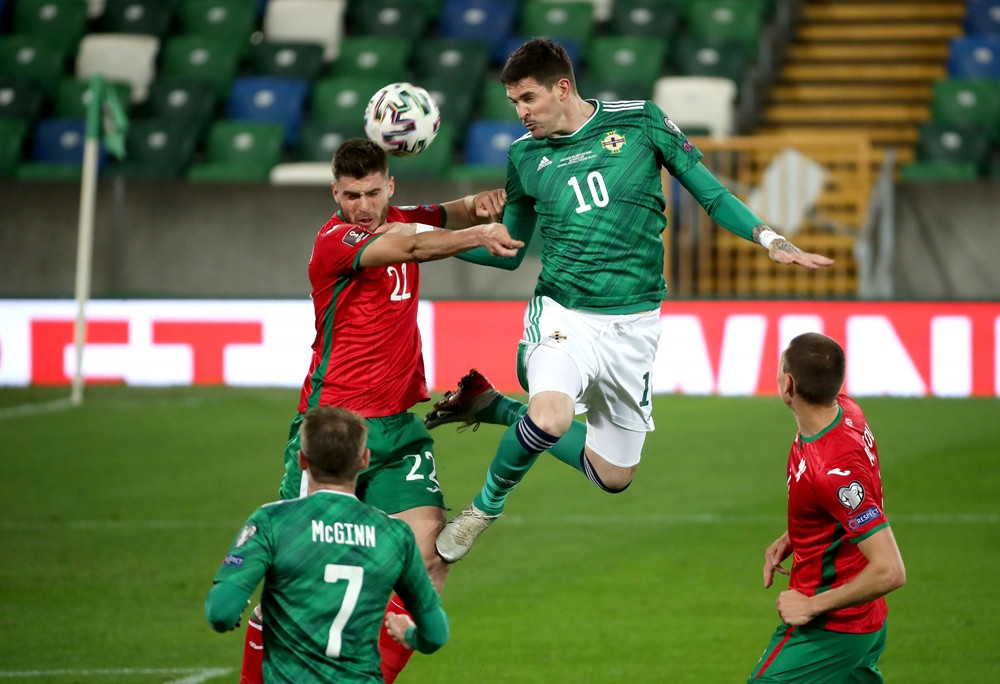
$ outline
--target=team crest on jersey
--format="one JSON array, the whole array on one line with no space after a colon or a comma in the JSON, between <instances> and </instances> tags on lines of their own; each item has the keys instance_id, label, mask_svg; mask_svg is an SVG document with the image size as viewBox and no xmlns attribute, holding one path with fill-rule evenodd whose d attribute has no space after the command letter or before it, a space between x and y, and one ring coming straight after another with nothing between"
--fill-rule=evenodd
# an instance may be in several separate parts
<instances>
[{"instance_id":1,"label":"team crest on jersey","mask_svg":"<svg viewBox=\"0 0 1000 684\"><path fill-rule=\"evenodd\" d=\"M351 227L345 234L342 241L349 246L355 247L372 234L362 227Z\"/></svg>"},{"instance_id":2,"label":"team crest on jersey","mask_svg":"<svg viewBox=\"0 0 1000 684\"><path fill-rule=\"evenodd\" d=\"M851 511L856 510L865 499L865 493L861 484L856 480L847 485L839 488L837 494L839 501Z\"/></svg>"},{"instance_id":3,"label":"team crest on jersey","mask_svg":"<svg viewBox=\"0 0 1000 684\"><path fill-rule=\"evenodd\" d=\"M555 331L549 335L549 338L558 343L568 339L568 337L560 331Z\"/></svg>"},{"instance_id":4,"label":"team crest on jersey","mask_svg":"<svg viewBox=\"0 0 1000 684\"><path fill-rule=\"evenodd\" d=\"M682 139L686 137L679 127L667 117L663 117L663 122L666 128L676 135Z\"/></svg>"},{"instance_id":5,"label":"team crest on jersey","mask_svg":"<svg viewBox=\"0 0 1000 684\"><path fill-rule=\"evenodd\" d=\"M607 133L601 143L602 147L606 150L616 153L620 152L627 142L624 136L620 135L615 131L612 131Z\"/></svg>"},{"instance_id":6,"label":"team crest on jersey","mask_svg":"<svg viewBox=\"0 0 1000 684\"><path fill-rule=\"evenodd\" d=\"M235 548L239 548L246 544L258 531L258 525L250 523L242 528L236 540Z\"/></svg>"}]
</instances>

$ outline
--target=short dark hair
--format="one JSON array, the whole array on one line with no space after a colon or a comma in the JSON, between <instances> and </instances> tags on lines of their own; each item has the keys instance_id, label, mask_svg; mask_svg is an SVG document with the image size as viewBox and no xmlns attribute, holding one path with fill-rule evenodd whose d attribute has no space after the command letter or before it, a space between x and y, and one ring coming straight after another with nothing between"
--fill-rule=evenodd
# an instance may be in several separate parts
<instances>
[{"instance_id":1,"label":"short dark hair","mask_svg":"<svg viewBox=\"0 0 1000 684\"><path fill-rule=\"evenodd\" d=\"M818 333L804 333L793 338L783 354L783 370L793 378L797 393L809 404L828 405L834 403L844 384L846 372L846 362L844 350L836 341L829 337Z\"/></svg>"},{"instance_id":2,"label":"short dark hair","mask_svg":"<svg viewBox=\"0 0 1000 684\"><path fill-rule=\"evenodd\" d=\"M389 167L387 155L383 149L371 141L364 138L352 138L343 142L337 150L332 161L333 174L335 179L345 176L352 178L363 178L377 172L387 177Z\"/></svg>"},{"instance_id":3,"label":"short dark hair","mask_svg":"<svg viewBox=\"0 0 1000 684\"><path fill-rule=\"evenodd\" d=\"M576 83L572 62L567 52L562 46L547 38L533 38L519 47L510 54L500 74L500 80L505 86L526 78L532 78L545 88L551 88L559 80L565 78L569 80L575 91Z\"/></svg>"},{"instance_id":4,"label":"short dark hair","mask_svg":"<svg viewBox=\"0 0 1000 684\"><path fill-rule=\"evenodd\" d=\"M301 449L308 464L310 474L315 481L327 483L352 482L359 472L361 457L365 449L368 433L367 421L357 413L343 408L327 406L319 406L311 409L304 415L300 430Z\"/></svg>"}]
</instances>

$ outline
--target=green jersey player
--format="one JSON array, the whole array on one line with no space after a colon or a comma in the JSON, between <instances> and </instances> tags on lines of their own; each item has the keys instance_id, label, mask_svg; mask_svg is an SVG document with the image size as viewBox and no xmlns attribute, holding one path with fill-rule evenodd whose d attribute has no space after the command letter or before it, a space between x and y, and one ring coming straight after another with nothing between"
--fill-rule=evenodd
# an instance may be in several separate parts
<instances>
[{"instance_id":1,"label":"green jersey player","mask_svg":"<svg viewBox=\"0 0 1000 684\"><path fill-rule=\"evenodd\" d=\"M666 168L701 204L715 221L734 233L764 246L774 261L815 269L833 263L826 257L805 253L777 234L724 187L700 162L701 154L655 103L644 101L603 102L579 97L571 62L563 47L547 39L531 39L510 55L499 77L528 132L509 147L504 222L513 237L527 241L537 227L545 239L538 285L525 313L525 329L518 352L518 376L530 399L527 407L499 395L484 377L473 371L460 381L459 390L448 394L426 418L429 427L452 421L508 424L479 496L437 536L437 552L449 563L464 557L477 536L502 512L507 493L522 479L540 452L547 450L581 472L605 492L621 492L632 482L647 431L653 430L650 395L652 366L660 334L659 308L666 291L661 234L666 225L661 169ZM466 260L514 269L523 257L493 259L481 251L465 253ZM574 420L574 414L587 412L586 424Z\"/></svg>"},{"instance_id":2,"label":"green jersey player","mask_svg":"<svg viewBox=\"0 0 1000 684\"><path fill-rule=\"evenodd\" d=\"M299 464L308 476L308 496L262 506L250 517L228 551L206 601L206 617L215 630L233 630L259 581L264 580L261 605L268 629L264 634L264 682L328 681L375 684L383 681L377 644L383 613L393 590L402 598L413 619L392 612L385 617L390 635L406 647L430 654L448 639L448 622L409 525L357 500L354 489L358 473L369 465L370 452L365 446L368 428L362 416L342 408L318 407L310 410L302 420Z\"/></svg>"}]
</instances>

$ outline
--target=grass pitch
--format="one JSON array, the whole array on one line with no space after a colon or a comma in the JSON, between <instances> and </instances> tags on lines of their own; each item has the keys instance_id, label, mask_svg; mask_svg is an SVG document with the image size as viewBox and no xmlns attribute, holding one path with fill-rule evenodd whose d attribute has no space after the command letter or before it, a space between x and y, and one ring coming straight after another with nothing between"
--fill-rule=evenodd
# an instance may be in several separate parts
<instances>
[{"instance_id":1,"label":"grass pitch","mask_svg":"<svg viewBox=\"0 0 1000 684\"><path fill-rule=\"evenodd\" d=\"M454 566L443 594L453 633L450 643L435 656L416 655L398 683L744 682L778 621L773 605L779 588L761 588L762 551L784 528L786 453L795 428L791 415L776 399L661 396L655 399L656 432L650 436L636 481L623 495L604 495L568 467L544 456L510 498L506 516L488 531L467 559ZM71 683L236 682L242 650L242 631L216 635L204 621L202 604L221 557L241 524L256 506L275 497L282 470L281 453L298 394L292 390L216 388L144 389L95 386L81 408L48 403L66 396L67 390L0 388L0 681ZM1000 403L995 400L861 399L880 447L887 511L908 569L908 584L890 597L889 645L881 664L888 681L909 684L1000 681ZM477 490L501 432L493 425L459 435L447 426L436 430L439 475L453 512L462 509Z\"/></svg>"}]
</instances>

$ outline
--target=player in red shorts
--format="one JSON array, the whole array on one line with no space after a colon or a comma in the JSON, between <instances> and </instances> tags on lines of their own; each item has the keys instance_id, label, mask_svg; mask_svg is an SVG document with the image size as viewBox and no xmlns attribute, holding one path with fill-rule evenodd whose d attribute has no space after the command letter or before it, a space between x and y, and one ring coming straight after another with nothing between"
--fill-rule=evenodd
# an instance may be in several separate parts
<instances>
[{"instance_id":1,"label":"player in red shorts","mask_svg":"<svg viewBox=\"0 0 1000 684\"><path fill-rule=\"evenodd\" d=\"M875 683L884 681L877 665L886 642L886 602L883 596L905 584L905 568L884 510L878 454L874 437L858 404L840 392L845 378L845 353L836 341L815 332L794 337L782 356L777 380L781 397L791 409L799 428L788 459L788 530L765 550L764 587L771 587L775 572L790 575L789 588L779 594L776 607L783 624L777 629L748 682L812 684ZM791 555L793 559L791 573L780 564Z\"/></svg>"},{"instance_id":2,"label":"player in red shorts","mask_svg":"<svg viewBox=\"0 0 1000 684\"><path fill-rule=\"evenodd\" d=\"M413 530L434 588L440 593L449 567L435 552L434 540L445 523L445 505L436 474L432 439L421 417L408 411L416 404L429 399L417 321L419 274L417 262L440 259L481 246L496 256L514 256L523 242L511 238L503 224L487 222L503 213L504 190L491 190L439 205L396 207L388 204L395 188L384 150L365 139L351 139L342 144L334 156L332 191L341 209L319 230L308 265L316 328L311 361L285 452L286 471L280 490L281 499L294 499L306 493L307 480L298 464L300 423L307 410L324 404L349 409L368 419L371 464L358 475L357 496L362 501L407 522ZM260 682L262 632L257 611L249 621L241 683ZM387 683L394 681L412 653L390 638L384 627L379 641L383 676ZM386 612L405 614L403 604L393 595Z\"/></svg>"}]
</instances>

